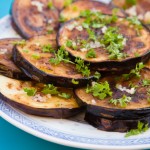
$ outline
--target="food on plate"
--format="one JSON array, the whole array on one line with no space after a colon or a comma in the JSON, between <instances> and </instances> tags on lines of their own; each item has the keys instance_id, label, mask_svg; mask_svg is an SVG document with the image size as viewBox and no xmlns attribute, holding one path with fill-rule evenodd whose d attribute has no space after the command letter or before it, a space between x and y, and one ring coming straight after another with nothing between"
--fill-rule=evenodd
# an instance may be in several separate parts
<instances>
[{"instance_id":1,"label":"food on plate","mask_svg":"<svg viewBox=\"0 0 150 150\"><path fill-rule=\"evenodd\" d=\"M138 18L139 19L143 21L143 23L147 24L150 27L150 2L149 0L122 0L120 1L116 0L112 0L112 4L118 7L125 9L125 11L128 15L133 16L137 16Z\"/></svg>"},{"instance_id":2,"label":"food on plate","mask_svg":"<svg viewBox=\"0 0 150 150\"><path fill-rule=\"evenodd\" d=\"M74 2L67 7L63 9L60 13L60 21L64 22L65 21L66 21L79 17L80 13L85 10L90 10L94 12L99 11L105 14L112 14L113 8L111 5L108 5L98 1L92 0L78 0ZM124 12L120 10L117 13L118 15L123 17L124 16L125 16Z\"/></svg>"},{"instance_id":3,"label":"food on plate","mask_svg":"<svg viewBox=\"0 0 150 150\"><path fill-rule=\"evenodd\" d=\"M51 7L50 2L47 0L39 0L41 1L35 0L24 0L26 1L19 0L15 0L12 7L12 17L13 21L17 28L17 30L24 38L28 38L27 39L37 35L41 35L50 34L56 30L58 29L59 23L59 14L58 10L54 7Z\"/></svg>"},{"instance_id":4,"label":"food on plate","mask_svg":"<svg viewBox=\"0 0 150 150\"><path fill-rule=\"evenodd\" d=\"M64 24L62 26L59 30L57 41L59 46L64 46L67 51L73 56L82 58L85 62L90 62L92 66L97 69L101 69L106 68L110 70L114 68L129 68L136 65L139 61L148 61L150 54L150 33L141 23L137 18L132 17L124 18L116 17L115 10L112 16L108 15L105 15L100 12L95 12L88 10L85 11L82 11L80 15L82 17L67 22Z\"/></svg>"},{"instance_id":5,"label":"food on plate","mask_svg":"<svg viewBox=\"0 0 150 150\"><path fill-rule=\"evenodd\" d=\"M83 110L84 106L78 104L75 99L73 95L73 93L71 89L67 89L61 88L56 87L51 84L45 85L41 83L37 83L28 81L21 81L13 79L0 75L0 84L1 82L0 91L0 98L12 106L26 113L34 115L51 117L58 118L67 118L77 114Z\"/></svg>"},{"instance_id":6,"label":"food on plate","mask_svg":"<svg viewBox=\"0 0 150 150\"><path fill-rule=\"evenodd\" d=\"M27 76L13 63L12 58L12 53L14 45L18 42L19 43L23 42L22 39L12 38L8 38L4 39L0 39L0 74L1 74L8 77L12 78L21 79L27 79Z\"/></svg>"},{"instance_id":7,"label":"food on plate","mask_svg":"<svg viewBox=\"0 0 150 150\"><path fill-rule=\"evenodd\" d=\"M82 87L75 90L74 92L77 98L87 105L87 108L85 118L86 121L91 124L95 127L102 130L109 131L113 131L124 132L137 127L137 123L140 121L150 123L149 119L150 109L150 70L144 67L143 63L137 64L135 69L132 69L129 73L123 74L119 76L114 75L105 77L99 80L99 82L92 82L91 85L87 85L87 87Z\"/></svg>"},{"instance_id":8,"label":"food on plate","mask_svg":"<svg viewBox=\"0 0 150 150\"><path fill-rule=\"evenodd\" d=\"M16 46L14 49L14 54L13 58L16 65L28 76L32 79L41 82L49 84L47 83L52 83L57 86L69 87L69 88L82 86L87 84L90 80L94 78L92 73L84 63L83 61L78 58L76 61L77 63L71 61L68 54L63 47L59 48L59 50L57 50L56 39L55 35L49 35L47 36L41 36L35 37L27 41L26 42L24 46L20 45Z\"/></svg>"}]
</instances>

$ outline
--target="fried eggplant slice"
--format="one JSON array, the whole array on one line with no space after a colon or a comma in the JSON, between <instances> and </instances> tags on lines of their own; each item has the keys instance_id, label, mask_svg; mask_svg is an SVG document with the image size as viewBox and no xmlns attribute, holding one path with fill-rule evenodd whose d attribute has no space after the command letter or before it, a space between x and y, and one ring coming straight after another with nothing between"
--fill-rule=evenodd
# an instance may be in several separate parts
<instances>
[{"instance_id":1,"label":"fried eggplant slice","mask_svg":"<svg viewBox=\"0 0 150 150\"><path fill-rule=\"evenodd\" d=\"M65 93L69 95L70 96L66 99L62 97L55 95L47 94L42 92L45 87L45 85L41 83L38 83L26 81L21 81L13 79L0 75L0 81L1 85L0 90L0 99L6 102L12 106L26 113L34 115L47 117L60 118L67 118L75 115L79 113L83 110L83 106L79 106L73 96L73 93L71 89L58 88L59 92ZM28 94L24 91L28 90ZM33 90L35 90L35 93L33 93Z\"/></svg>"},{"instance_id":2,"label":"fried eggplant slice","mask_svg":"<svg viewBox=\"0 0 150 150\"><path fill-rule=\"evenodd\" d=\"M57 10L57 9L50 5L50 1L48 0L24 0L26 1L19 0L15 0L13 4L12 11L12 17L13 21L17 28L17 30L24 38L28 38L27 39L37 35L41 35L50 34L51 32L55 32L56 29L57 31L59 24L59 13Z\"/></svg>"},{"instance_id":3,"label":"fried eggplant slice","mask_svg":"<svg viewBox=\"0 0 150 150\"><path fill-rule=\"evenodd\" d=\"M145 68L140 71L142 72L136 76L134 76L133 69L131 74L129 75L133 76L129 79L127 74L126 75L124 74L120 76L111 76L105 77L98 82L99 83L92 82L92 86L85 88L79 88L74 91L75 94L79 101L81 101L86 104L87 104L87 109L86 113L85 120L96 127L102 130L109 131L116 131L123 132L128 130L132 128L132 123L134 124L138 122L138 120L144 119L144 121L147 117L149 121L150 111L150 70L146 68ZM108 89L110 90L108 96Z\"/></svg>"},{"instance_id":4,"label":"fried eggplant slice","mask_svg":"<svg viewBox=\"0 0 150 150\"><path fill-rule=\"evenodd\" d=\"M68 52L73 56L82 58L85 61L91 63L92 67L98 70L117 70L122 68L126 69L130 69L130 67L135 66L138 62L142 61L144 62L148 60L150 56L150 33L138 20L138 25L134 25L133 18L122 18L118 17L113 21L112 19L117 16L112 16L104 15L98 12L86 11L81 15L85 17L72 20L67 22L60 28L59 33L57 39L59 47L63 45Z\"/></svg>"},{"instance_id":5,"label":"fried eggplant slice","mask_svg":"<svg viewBox=\"0 0 150 150\"><path fill-rule=\"evenodd\" d=\"M75 64L68 62L68 63L63 61L59 62L60 59L62 59L62 55L65 55L63 51L60 50L59 53L61 53L57 58L56 60L55 59L55 55L57 52L57 47L55 37L56 39L55 35L50 35L52 36L43 36L35 37L31 39L26 42L25 46L16 46L14 49L14 54L13 58L16 65L28 76L32 79L37 81L49 84L47 83L52 83L56 86L71 87L77 87L85 85L91 80L89 79L93 79L92 75L88 77L84 77L81 73L77 72ZM73 80L77 81L76 85L75 83L74 85ZM50 60L54 60L56 62L51 62Z\"/></svg>"},{"instance_id":6,"label":"fried eggplant slice","mask_svg":"<svg viewBox=\"0 0 150 150\"><path fill-rule=\"evenodd\" d=\"M100 11L105 14L112 14L113 7L111 7L111 5L104 4L104 3L92 0L78 0L74 2L70 5L62 10L60 14L62 20L63 19L65 21L66 21L79 17L80 13L85 10ZM119 10L118 15L123 17L124 16L125 16L124 12L120 11Z\"/></svg>"},{"instance_id":7,"label":"fried eggplant slice","mask_svg":"<svg viewBox=\"0 0 150 150\"><path fill-rule=\"evenodd\" d=\"M125 9L125 11L128 15L132 16L136 16L145 24L149 27L150 30L150 1L148 0L135 0L131 1L125 0L119 1L117 0L113 0L112 3L114 5L121 8Z\"/></svg>"},{"instance_id":8,"label":"fried eggplant slice","mask_svg":"<svg viewBox=\"0 0 150 150\"><path fill-rule=\"evenodd\" d=\"M12 53L15 41L16 42L21 41L21 39L13 38L8 38L4 39L0 39L0 74L1 74L8 77L18 79L27 79L28 77L13 63L12 58Z\"/></svg>"}]
</instances>

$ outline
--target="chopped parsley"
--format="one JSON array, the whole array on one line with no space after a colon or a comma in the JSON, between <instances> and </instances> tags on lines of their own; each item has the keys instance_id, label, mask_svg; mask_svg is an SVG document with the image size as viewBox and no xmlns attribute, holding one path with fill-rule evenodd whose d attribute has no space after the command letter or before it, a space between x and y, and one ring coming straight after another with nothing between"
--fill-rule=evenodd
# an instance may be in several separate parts
<instances>
[{"instance_id":1,"label":"chopped parsley","mask_svg":"<svg viewBox=\"0 0 150 150\"><path fill-rule=\"evenodd\" d=\"M100 73L96 71L94 75L94 78L98 80L100 79L101 75Z\"/></svg>"},{"instance_id":2,"label":"chopped parsley","mask_svg":"<svg viewBox=\"0 0 150 150\"><path fill-rule=\"evenodd\" d=\"M112 96L112 92L110 88L109 83L106 81L102 83L93 82L95 83L90 87L89 88L89 84L86 89L86 93L92 93L93 96L97 97L101 100L102 100L109 96Z\"/></svg>"},{"instance_id":3,"label":"chopped parsley","mask_svg":"<svg viewBox=\"0 0 150 150\"><path fill-rule=\"evenodd\" d=\"M124 38L123 35L118 33L118 29L115 27L108 27L101 40L100 43L108 50L109 54L109 58L112 59L120 59L126 57L126 56L122 51L124 47L123 42L124 42Z\"/></svg>"},{"instance_id":4,"label":"chopped parsley","mask_svg":"<svg viewBox=\"0 0 150 150\"><path fill-rule=\"evenodd\" d=\"M123 108L127 106L127 102L128 104L131 100L131 97L127 97L126 95L123 95L123 97L116 99L110 99L109 102L110 103L116 106L117 105L121 105L119 106Z\"/></svg>"},{"instance_id":5,"label":"chopped parsley","mask_svg":"<svg viewBox=\"0 0 150 150\"><path fill-rule=\"evenodd\" d=\"M38 54L32 54L31 58L32 57L34 59L40 59L40 55Z\"/></svg>"},{"instance_id":6,"label":"chopped parsley","mask_svg":"<svg viewBox=\"0 0 150 150\"><path fill-rule=\"evenodd\" d=\"M26 92L28 96L34 96L36 94L37 90L34 88L24 88L24 90L23 88L24 92Z\"/></svg>"},{"instance_id":7,"label":"chopped parsley","mask_svg":"<svg viewBox=\"0 0 150 150\"><path fill-rule=\"evenodd\" d=\"M53 6L53 2L51 0L49 3L48 1L47 7L50 9L54 9L56 7Z\"/></svg>"},{"instance_id":8,"label":"chopped parsley","mask_svg":"<svg viewBox=\"0 0 150 150\"><path fill-rule=\"evenodd\" d=\"M150 79L143 79L142 81L142 85L145 86L150 86Z\"/></svg>"},{"instance_id":9,"label":"chopped parsley","mask_svg":"<svg viewBox=\"0 0 150 150\"><path fill-rule=\"evenodd\" d=\"M52 84L49 84L45 85L45 86L42 91L42 93L46 94L57 95L59 94L59 92L57 88L58 87L56 87Z\"/></svg>"},{"instance_id":10,"label":"chopped parsley","mask_svg":"<svg viewBox=\"0 0 150 150\"><path fill-rule=\"evenodd\" d=\"M64 16L60 14L59 21L61 23L63 23L67 21L67 20Z\"/></svg>"},{"instance_id":11,"label":"chopped parsley","mask_svg":"<svg viewBox=\"0 0 150 150\"><path fill-rule=\"evenodd\" d=\"M74 79L72 79L72 83L76 85L79 84L79 81L77 81Z\"/></svg>"},{"instance_id":12,"label":"chopped parsley","mask_svg":"<svg viewBox=\"0 0 150 150\"><path fill-rule=\"evenodd\" d=\"M77 57L75 60L76 66L77 71L80 73L82 73L82 75L88 77L90 74L90 70L87 64L86 66L84 62L81 58Z\"/></svg>"},{"instance_id":13,"label":"chopped parsley","mask_svg":"<svg viewBox=\"0 0 150 150\"><path fill-rule=\"evenodd\" d=\"M131 26L132 24L135 28L135 30L136 30L138 35L140 35L139 31L143 28L142 24L141 23L136 16L131 16L133 17L128 17L127 19L129 22Z\"/></svg>"},{"instance_id":14,"label":"chopped parsley","mask_svg":"<svg viewBox=\"0 0 150 150\"><path fill-rule=\"evenodd\" d=\"M25 40L21 40L19 41L15 41L11 43L14 45L16 45L25 46L26 42Z\"/></svg>"},{"instance_id":15,"label":"chopped parsley","mask_svg":"<svg viewBox=\"0 0 150 150\"><path fill-rule=\"evenodd\" d=\"M65 93L62 93L58 94L58 96L66 99L69 99L73 96L71 94Z\"/></svg>"},{"instance_id":16,"label":"chopped parsley","mask_svg":"<svg viewBox=\"0 0 150 150\"><path fill-rule=\"evenodd\" d=\"M139 78L141 76L140 73L141 69L143 69L145 67L143 63L141 62L137 64L135 69L132 69L129 74L123 74L123 78L126 80L128 80L134 76L135 77Z\"/></svg>"},{"instance_id":17,"label":"chopped parsley","mask_svg":"<svg viewBox=\"0 0 150 150\"><path fill-rule=\"evenodd\" d=\"M86 57L87 58L96 58L96 51L95 53L94 49L91 49L87 52Z\"/></svg>"},{"instance_id":18,"label":"chopped parsley","mask_svg":"<svg viewBox=\"0 0 150 150\"><path fill-rule=\"evenodd\" d=\"M47 52L54 53L55 51L52 46L51 44L46 44L48 45L43 45L42 48L42 52Z\"/></svg>"},{"instance_id":19,"label":"chopped parsley","mask_svg":"<svg viewBox=\"0 0 150 150\"><path fill-rule=\"evenodd\" d=\"M125 137L128 137L136 135L141 134L147 131L149 129L148 125L149 127L148 123L146 124L145 124L142 122L138 121L137 129L132 129L126 133Z\"/></svg>"},{"instance_id":20,"label":"chopped parsley","mask_svg":"<svg viewBox=\"0 0 150 150\"><path fill-rule=\"evenodd\" d=\"M63 93L59 92L57 87L56 87L52 84L48 84L47 86L46 84L42 91L43 94L49 94L58 96L63 98L68 99L72 97L72 95L68 93Z\"/></svg>"},{"instance_id":21,"label":"chopped parsley","mask_svg":"<svg viewBox=\"0 0 150 150\"><path fill-rule=\"evenodd\" d=\"M76 43L71 40L67 40L66 45L68 47L73 49L74 50L78 49L77 48L77 47Z\"/></svg>"},{"instance_id":22,"label":"chopped parsley","mask_svg":"<svg viewBox=\"0 0 150 150\"><path fill-rule=\"evenodd\" d=\"M25 53L29 53L29 50L25 49L21 50Z\"/></svg>"},{"instance_id":23,"label":"chopped parsley","mask_svg":"<svg viewBox=\"0 0 150 150\"><path fill-rule=\"evenodd\" d=\"M55 52L55 58L50 58L49 62L53 64L57 65L62 62L66 63L70 63L74 64L71 60L70 62L69 53L63 48L65 47L60 47L60 50L59 48L56 54Z\"/></svg>"},{"instance_id":24,"label":"chopped parsley","mask_svg":"<svg viewBox=\"0 0 150 150\"><path fill-rule=\"evenodd\" d=\"M65 0L64 3L64 7L66 7L70 5L73 1L74 0Z\"/></svg>"},{"instance_id":25,"label":"chopped parsley","mask_svg":"<svg viewBox=\"0 0 150 150\"><path fill-rule=\"evenodd\" d=\"M137 1L138 0L127 0L125 1L128 6L131 6L136 5Z\"/></svg>"}]
</instances>

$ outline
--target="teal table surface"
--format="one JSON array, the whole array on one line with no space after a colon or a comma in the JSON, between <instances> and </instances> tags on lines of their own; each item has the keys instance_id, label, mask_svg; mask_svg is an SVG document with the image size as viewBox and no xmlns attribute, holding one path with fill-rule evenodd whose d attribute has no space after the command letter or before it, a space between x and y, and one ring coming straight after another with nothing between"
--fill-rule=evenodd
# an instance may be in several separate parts
<instances>
[{"instance_id":1,"label":"teal table surface","mask_svg":"<svg viewBox=\"0 0 150 150\"><path fill-rule=\"evenodd\" d=\"M15 127L7 122L1 118L0 119L0 150L61 150L78 150L78 149L67 147L56 144L49 142L43 140L33 136ZM0 18L1 18L6 15L9 14L12 2L14 1L12 0L0 0Z\"/></svg>"}]
</instances>

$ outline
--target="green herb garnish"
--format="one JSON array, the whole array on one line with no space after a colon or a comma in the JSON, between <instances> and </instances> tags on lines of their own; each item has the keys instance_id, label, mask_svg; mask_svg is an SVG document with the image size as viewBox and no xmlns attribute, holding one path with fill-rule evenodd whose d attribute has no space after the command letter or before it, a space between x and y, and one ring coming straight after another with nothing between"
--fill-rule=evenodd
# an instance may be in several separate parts
<instances>
[{"instance_id":1,"label":"green herb garnish","mask_svg":"<svg viewBox=\"0 0 150 150\"><path fill-rule=\"evenodd\" d=\"M77 57L75 60L76 64L76 68L78 72L82 73L83 76L87 76L87 78L90 74L90 70L87 64L86 66L84 62L81 58Z\"/></svg>"},{"instance_id":2,"label":"green herb garnish","mask_svg":"<svg viewBox=\"0 0 150 150\"><path fill-rule=\"evenodd\" d=\"M94 75L94 78L98 80L100 79L101 75L100 73L96 71Z\"/></svg>"},{"instance_id":3,"label":"green herb garnish","mask_svg":"<svg viewBox=\"0 0 150 150\"><path fill-rule=\"evenodd\" d=\"M26 92L28 96L34 96L36 94L37 90L33 88L24 88L24 90L23 88L24 92Z\"/></svg>"},{"instance_id":4,"label":"green herb garnish","mask_svg":"<svg viewBox=\"0 0 150 150\"><path fill-rule=\"evenodd\" d=\"M58 94L58 96L66 99L69 99L73 96L71 94L65 93L62 93Z\"/></svg>"},{"instance_id":5,"label":"green herb garnish","mask_svg":"<svg viewBox=\"0 0 150 150\"><path fill-rule=\"evenodd\" d=\"M94 49L91 49L87 52L86 57L87 58L96 58L96 51L95 53Z\"/></svg>"},{"instance_id":6,"label":"green herb garnish","mask_svg":"<svg viewBox=\"0 0 150 150\"><path fill-rule=\"evenodd\" d=\"M64 7L66 7L70 5L73 1L74 0L65 0L64 3Z\"/></svg>"},{"instance_id":7,"label":"green herb garnish","mask_svg":"<svg viewBox=\"0 0 150 150\"><path fill-rule=\"evenodd\" d=\"M145 124L142 122L138 121L137 129L132 129L126 133L125 137L128 137L136 135L141 134L147 131L149 129L148 125L149 127L148 123L146 124Z\"/></svg>"},{"instance_id":8,"label":"green herb garnish","mask_svg":"<svg viewBox=\"0 0 150 150\"><path fill-rule=\"evenodd\" d=\"M142 81L142 85L145 86L150 86L150 80L148 79L143 79Z\"/></svg>"},{"instance_id":9,"label":"green herb garnish","mask_svg":"<svg viewBox=\"0 0 150 150\"><path fill-rule=\"evenodd\" d=\"M41 58L39 54L32 54L31 58L32 57L34 59L40 59Z\"/></svg>"},{"instance_id":10,"label":"green herb garnish","mask_svg":"<svg viewBox=\"0 0 150 150\"><path fill-rule=\"evenodd\" d=\"M79 81L77 81L74 79L72 79L72 83L76 85L79 84Z\"/></svg>"},{"instance_id":11,"label":"green herb garnish","mask_svg":"<svg viewBox=\"0 0 150 150\"><path fill-rule=\"evenodd\" d=\"M29 53L29 50L25 49L21 50L25 53Z\"/></svg>"},{"instance_id":12,"label":"green herb garnish","mask_svg":"<svg viewBox=\"0 0 150 150\"><path fill-rule=\"evenodd\" d=\"M112 59L120 59L125 57L126 56L122 51L124 47L123 43L125 39L124 39L123 35L118 33L118 29L115 27L108 27L108 28L104 34L104 35L100 42L108 51L110 55L109 58Z\"/></svg>"},{"instance_id":13,"label":"green herb garnish","mask_svg":"<svg viewBox=\"0 0 150 150\"><path fill-rule=\"evenodd\" d=\"M54 53L55 51L52 46L51 44L46 44L48 45L43 45L42 48L42 52L45 52Z\"/></svg>"},{"instance_id":14,"label":"green herb garnish","mask_svg":"<svg viewBox=\"0 0 150 150\"><path fill-rule=\"evenodd\" d=\"M46 94L57 95L59 94L59 92L57 88L58 87L56 87L52 84L47 84L46 86L45 84L44 90L43 88L42 93Z\"/></svg>"},{"instance_id":15,"label":"green herb garnish","mask_svg":"<svg viewBox=\"0 0 150 150\"><path fill-rule=\"evenodd\" d=\"M50 9L54 9L55 8L53 4L54 3L50 1L49 3L48 1L47 7Z\"/></svg>"},{"instance_id":16,"label":"green herb garnish","mask_svg":"<svg viewBox=\"0 0 150 150\"><path fill-rule=\"evenodd\" d=\"M140 73L141 69L145 68L144 67L144 64L141 62L137 64L135 69L132 69L129 74L125 74L121 75L123 76L125 80L129 80L130 78L134 76L135 77L139 78L141 76Z\"/></svg>"},{"instance_id":17,"label":"green herb garnish","mask_svg":"<svg viewBox=\"0 0 150 150\"><path fill-rule=\"evenodd\" d=\"M128 97L125 95L124 94L122 98L114 99L110 99L109 102L110 103L116 106L116 105L120 104L119 105L123 108L127 106L127 102L128 104L131 100L131 97Z\"/></svg>"},{"instance_id":18,"label":"green herb garnish","mask_svg":"<svg viewBox=\"0 0 150 150\"><path fill-rule=\"evenodd\" d=\"M66 63L70 63L74 64L71 60L70 62L69 53L63 48L65 47L60 47L60 48L57 52L56 54L55 52L55 58L50 58L49 62L53 64L57 65L62 62Z\"/></svg>"},{"instance_id":19,"label":"green herb garnish","mask_svg":"<svg viewBox=\"0 0 150 150\"><path fill-rule=\"evenodd\" d=\"M25 46L26 42L25 40L20 40L22 41L15 41L11 43L14 45L16 45Z\"/></svg>"},{"instance_id":20,"label":"green herb garnish","mask_svg":"<svg viewBox=\"0 0 150 150\"><path fill-rule=\"evenodd\" d=\"M101 83L94 82L94 83L91 87L87 86L86 91L86 93L92 93L93 96L97 97L101 100L102 100L109 96L112 96L112 92L110 88L109 84L106 80L105 82Z\"/></svg>"}]
</instances>

